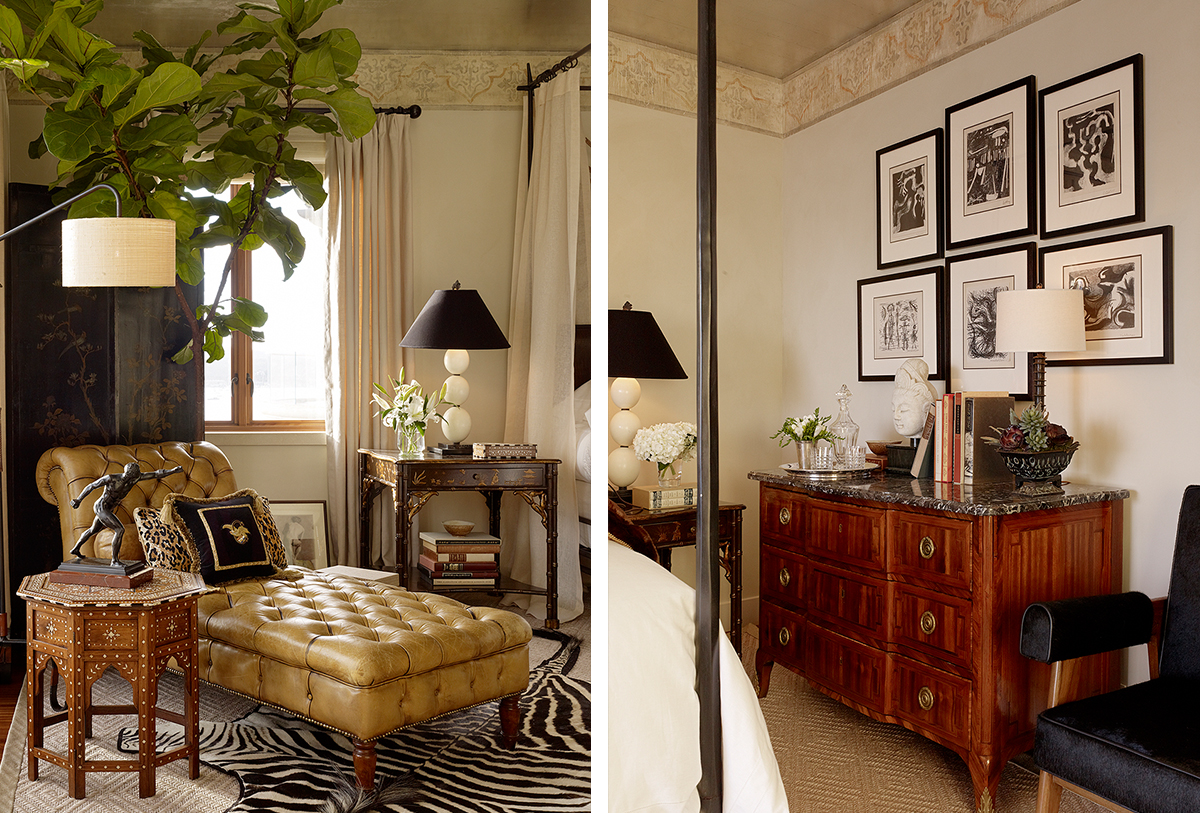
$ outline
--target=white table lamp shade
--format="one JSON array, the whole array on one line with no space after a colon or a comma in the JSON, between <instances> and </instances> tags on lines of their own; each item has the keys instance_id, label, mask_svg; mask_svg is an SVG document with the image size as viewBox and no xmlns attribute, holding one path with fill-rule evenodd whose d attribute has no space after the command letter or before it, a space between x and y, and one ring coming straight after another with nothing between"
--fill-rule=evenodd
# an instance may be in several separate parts
<instances>
[{"instance_id":1,"label":"white table lamp shade","mask_svg":"<svg viewBox=\"0 0 1200 813\"><path fill-rule=\"evenodd\" d=\"M1002 352L1060 352L1085 350L1086 346L1084 318L1083 291L1076 289L1039 289L1001 291L997 293L996 334L996 349Z\"/></svg>"},{"instance_id":2,"label":"white table lamp shade","mask_svg":"<svg viewBox=\"0 0 1200 813\"><path fill-rule=\"evenodd\" d=\"M62 263L63 285L67 287L87 286L92 287L167 287L175 284L175 222L170 219L98 217L64 220L62 227Z\"/></svg>"}]
</instances>

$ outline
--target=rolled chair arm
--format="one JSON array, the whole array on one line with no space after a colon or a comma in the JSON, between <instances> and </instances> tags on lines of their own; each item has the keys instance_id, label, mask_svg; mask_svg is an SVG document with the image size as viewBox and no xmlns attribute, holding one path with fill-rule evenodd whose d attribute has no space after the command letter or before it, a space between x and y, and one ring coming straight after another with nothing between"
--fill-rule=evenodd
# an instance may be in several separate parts
<instances>
[{"instance_id":1,"label":"rolled chair arm","mask_svg":"<svg viewBox=\"0 0 1200 813\"><path fill-rule=\"evenodd\" d=\"M1053 663L1147 643L1150 639L1153 625L1153 607L1150 599L1139 591L1119 594L1066 599L1031 604L1024 612L1019 650L1026 657L1046 663Z\"/></svg>"}]
</instances>

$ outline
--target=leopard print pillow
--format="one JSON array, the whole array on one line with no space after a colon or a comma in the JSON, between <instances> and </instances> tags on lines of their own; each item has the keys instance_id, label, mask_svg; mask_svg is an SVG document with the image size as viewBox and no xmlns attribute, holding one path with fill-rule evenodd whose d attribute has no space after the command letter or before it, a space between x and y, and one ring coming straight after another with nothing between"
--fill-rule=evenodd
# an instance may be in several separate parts
<instances>
[{"instance_id":1,"label":"leopard print pillow","mask_svg":"<svg viewBox=\"0 0 1200 813\"><path fill-rule=\"evenodd\" d=\"M199 572L199 559L185 535L173 524L163 522L157 510L147 507L134 508L133 515L139 540L143 549L147 563L154 567L195 573Z\"/></svg>"}]
</instances>

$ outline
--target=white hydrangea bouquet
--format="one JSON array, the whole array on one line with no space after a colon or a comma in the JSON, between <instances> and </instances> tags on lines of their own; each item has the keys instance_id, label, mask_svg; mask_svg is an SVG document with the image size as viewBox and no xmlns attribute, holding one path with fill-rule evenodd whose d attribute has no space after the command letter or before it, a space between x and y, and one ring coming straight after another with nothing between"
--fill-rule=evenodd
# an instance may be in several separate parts
<instances>
[{"instance_id":1,"label":"white hydrangea bouquet","mask_svg":"<svg viewBox=\"0 0 1200 813\"><path fill-rule=\"evenodd\" d=\"M695 423L684 422L660 423L639 430L634 437L633 445L636 458L656 462L660 482L676 478L682 474L675 469L675 463L694 459L697 439L697 429Z\"/></svg>"},{"instance_id":2,"label":"white hydrangea bouquet","mask_svg":"<svg viewBox=\"0 0 1200 813\"><path fill-rule=\"evenodd\" d=\"M405 370L401 368L399 380L388 379L395 394L391 394L378 383L374 383L373 402L378 409L376 415L382 418L384 425L395 430L403 445L402 451L421 451L417 446L422 448L427 425L441 421L441 416L436 410L444 401L446 390L445 384L438 392L425 395L422 386L415 380L404 384Z\"/></svg>"}]
</instances>

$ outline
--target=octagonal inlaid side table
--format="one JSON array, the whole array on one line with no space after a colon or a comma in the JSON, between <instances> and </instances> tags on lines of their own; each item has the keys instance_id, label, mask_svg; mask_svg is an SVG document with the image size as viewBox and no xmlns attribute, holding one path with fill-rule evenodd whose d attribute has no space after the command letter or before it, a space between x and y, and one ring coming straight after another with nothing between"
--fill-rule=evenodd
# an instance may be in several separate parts
<instances>
[{"instance_id":1,"label":"octagonal inlaid side table","mask_svg":"<svg viewBox=\"0 0 1200 813\"><path fill-rule=\"evenodd\" d=\"M37 778L39 758L67 770L69 797L81 800L85 795L85 773L89 771L138 771L140 798L154 796L156 767L187 756L190 779L199 778L199 751L197 597L207 589L198 574L156 569L152 580L133 589L50 583L48 573L26 577L16 593L27 601L28 777L34 782ZM137 760L86 760L84 740L91 735L92 715L137 713L139 745ZM133 686L133 705L92 706L91 691L95 682L109 668L114 668ZM185 700L182 714L157 707L157 679L173 657L184 674ZM44 706L44 674L52 661L64 677L68 710L47 715ZM185 745L159 754L155 754L156 721L160 718L183 725ZM59 754L44 747L44 729L65 720L67 724L67 753Z\"/></svg>"}]
</instances>

